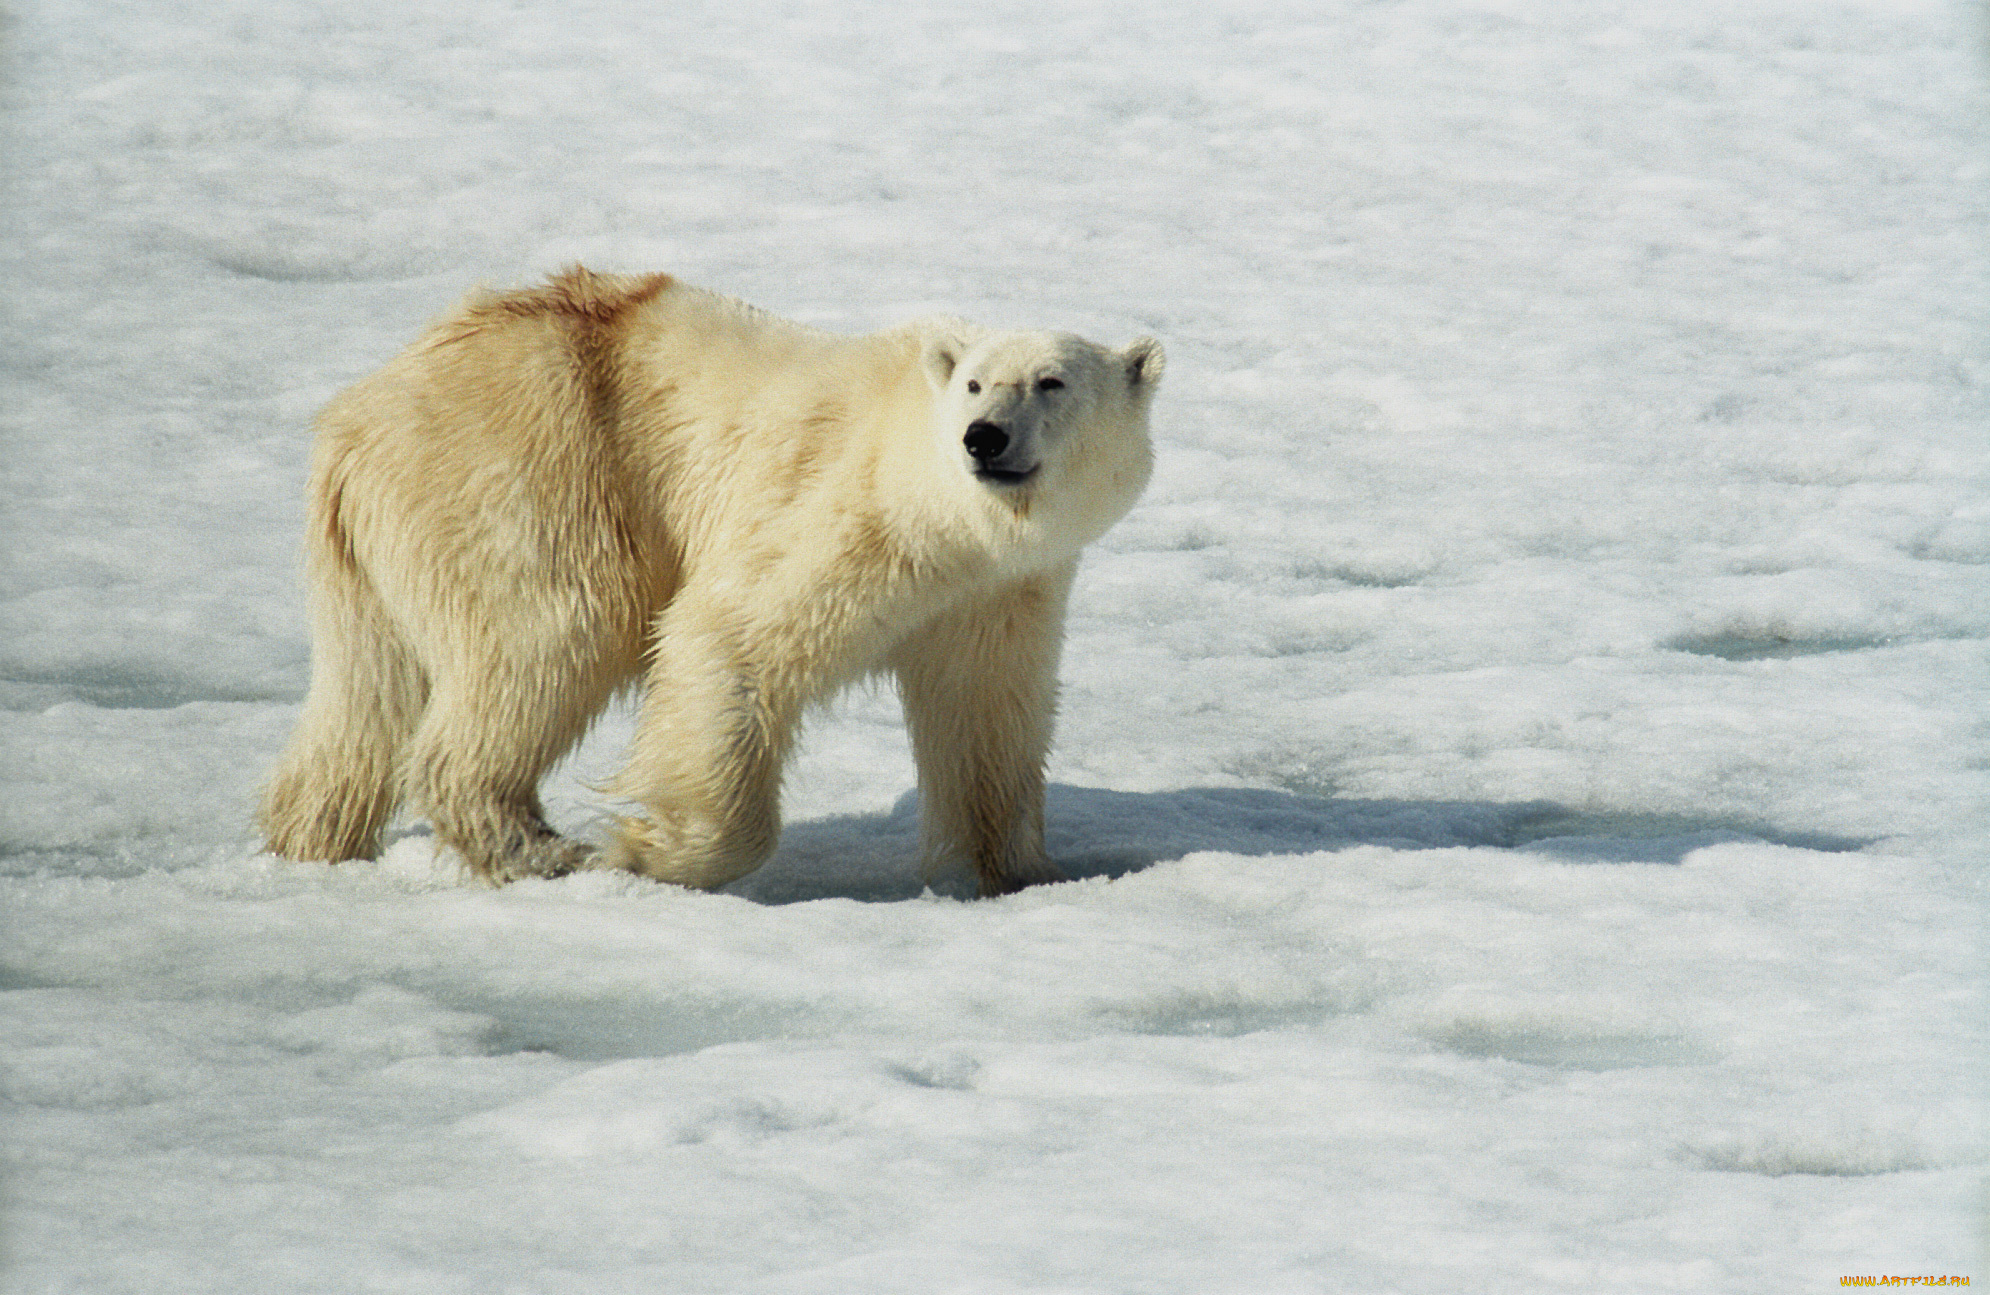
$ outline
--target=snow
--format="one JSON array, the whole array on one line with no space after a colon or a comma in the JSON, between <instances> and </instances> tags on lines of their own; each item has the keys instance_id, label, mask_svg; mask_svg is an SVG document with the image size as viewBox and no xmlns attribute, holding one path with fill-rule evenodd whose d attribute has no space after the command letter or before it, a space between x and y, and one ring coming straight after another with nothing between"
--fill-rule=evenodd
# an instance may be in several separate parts
<instances>
[{"instance_id":1,"label":"snow","mask_svg":"<svg viewBox=\"0 0 1990 1295\"><path fill-rule=\"evenodd\" d=\"M1487 0L1034 6L348 3L39 0L7 20L0 576L0 1024L7 1291L1518 1292L1818 1290L1854 1274L1976 1274L1985 1162L1983 897L1990 846L1990 469L1980 15L1960 4ZM814 725L790 781L781 855L718 896L600 874L479 889L411 821L380 861L323 867L258 856L247 815L309 674L297 559L309 416L476 281L519 282L578 258L601 269L662 269L821 326L861 332L929 310L1169 344L1154 487L1088 559L1073 605L1049 834L1074 883L972 904L916 875L911 765L891 696L860 691ZM632 719L616 710L548 788L556 819L588 833Z\"/></svg>"}]
</instances>

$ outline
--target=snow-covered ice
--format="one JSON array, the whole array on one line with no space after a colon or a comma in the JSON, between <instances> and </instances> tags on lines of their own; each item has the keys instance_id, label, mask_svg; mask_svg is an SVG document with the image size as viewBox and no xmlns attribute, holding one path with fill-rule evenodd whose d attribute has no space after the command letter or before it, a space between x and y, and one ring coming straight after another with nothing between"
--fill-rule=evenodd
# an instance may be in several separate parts
<instances>
[{"instance_id":1,"label":"snow-covered ice","mask_svg":"<svg viewBox=\"0 0 1990 1295\"><path fill-rule=\"evenodd\" d=\"M1990 849L1990 299L1981 14L1940 2L1426 0L942 6L244 0L34 0L5 20L0 703L5 1290L24 1292L1805 1292L1857 1274L1976 1275L1985 1196L1983 896ZM296 561L310 414L476 281L517 282L577 259L603 269L662 269L821 326L860 332L929 310L1169 344L1151 493L1087 560L1071 628L1049 830L1073 884L965 904L915 874L911 767L891 696L859 692L815 724L791 778L782 854L719 896L599 874L483 890L409 824L377 863L302 866L256 855L247 815L309 670ZM549 790L556 818L587 833L631 720L613 712Z\"/></svg>"}]
</instances>

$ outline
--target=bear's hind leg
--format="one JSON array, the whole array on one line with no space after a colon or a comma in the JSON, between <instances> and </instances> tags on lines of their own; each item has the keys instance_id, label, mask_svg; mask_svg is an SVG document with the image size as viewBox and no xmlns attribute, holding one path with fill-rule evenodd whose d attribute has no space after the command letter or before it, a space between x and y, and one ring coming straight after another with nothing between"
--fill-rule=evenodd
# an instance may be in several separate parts
<instances>
[{"instance_id":1,"label":"bear's hind leg","mask_svg":"<svg viewBox=\"0 0 1990 1295\"><path fill-rule=\"evenodd\" d=\"M557 652L533 657L515 651L490 653L471 665L459 663L438 678L423 721L410 743L402 777L406 798L426 811L439 839L459 852L475 876L496 885L529 876L557 876L588 865L593 847L558 834L546 821L537 790L543 775L577 743L621 679L597 662L562 660Z\"/></svg>"},{"instance_id":2,"label":"bear's hind leg","mask_svg":"<svg viewBox=\"0 0 1990 1295\"><path fill-rule=\"evenodd\" d=\"M310 689L297 726L264 791L257 819L269 852L296 860L335 861L377 857L382 831L397 805L399 752L421 717L427 681L371 588L356 570L337 571L321 582L314 603L313 665Z\"/></svg>"}]
</instances>

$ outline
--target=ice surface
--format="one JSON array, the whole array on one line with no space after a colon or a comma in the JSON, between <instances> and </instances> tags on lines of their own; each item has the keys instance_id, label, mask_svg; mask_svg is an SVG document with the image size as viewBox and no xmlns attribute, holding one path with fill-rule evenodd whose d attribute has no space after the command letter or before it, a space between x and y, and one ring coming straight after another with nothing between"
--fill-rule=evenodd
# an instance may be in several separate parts
<instances>
[{"instance_id":1,"label":"ice surface","mask_svg":"<svg viewBox=\"0 0 1990 1295\"><path fill-rule=\"evenodd\" d=\"M6 1291L1526 1292L1814 1290L1858 1273L1976 1273L1985 1159L1982 904L1990 834L1990 467L1980 15L1946 3L1612 5L1518 0L1028 6L350 3L27 5L7 21L0 575L0 1097L6 1117ZM1070 632L1049 834L1074 883L971 904L916 875L911 766L891 696L859 691L815 724L790 781L782 853L720 896L597 875L479 890L410 823L378 862L324 868L256 856L247 813L309 672L296 560L310 414L476 281L514 282L577 258L604 269L662 269L831 329L867 330L929 310L1169 344L1152 491L1086 562ZM548 790L562 826L592 831L631 716L614 711Z\"/></svg>"}]
</instances>

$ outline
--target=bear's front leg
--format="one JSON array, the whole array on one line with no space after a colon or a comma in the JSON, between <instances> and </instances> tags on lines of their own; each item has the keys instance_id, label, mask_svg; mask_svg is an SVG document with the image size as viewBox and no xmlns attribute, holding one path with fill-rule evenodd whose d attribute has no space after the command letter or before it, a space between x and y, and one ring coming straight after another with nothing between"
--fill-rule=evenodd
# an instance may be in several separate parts
<instances>
[{"instance_id":1,"label":"bear's front leg","mask_svg":"<svg viewBox=\"0 0 1990 1295\"><path fill-rule=\"evenodd\" d=\"M784 675L758 666L745 636L718 618L674 607L659 620L659 635L629 761L609 790L641 803L647 815L622 819L620 834L601 864L688 887L712 889L754 871L773 853L780 832L779 783L800 713L800 699L782 686Z\"/></svg>"},{"instance_id":2,"label":"bear's front leg","mask_svg":"<svg viewBox=\"0 0 1990 1295\"><path fill-rule=\"evenodd\" d=\"M963 861L974 869L982 896L989 897L1064 878L1045 851L1043 809L1046 763L1053 730L1065 608L1076 559L1053 570L1007 584L958 604L925 625L893 655L918 769L924 850L928 870Z\"/></svg>"}]
</instances>

